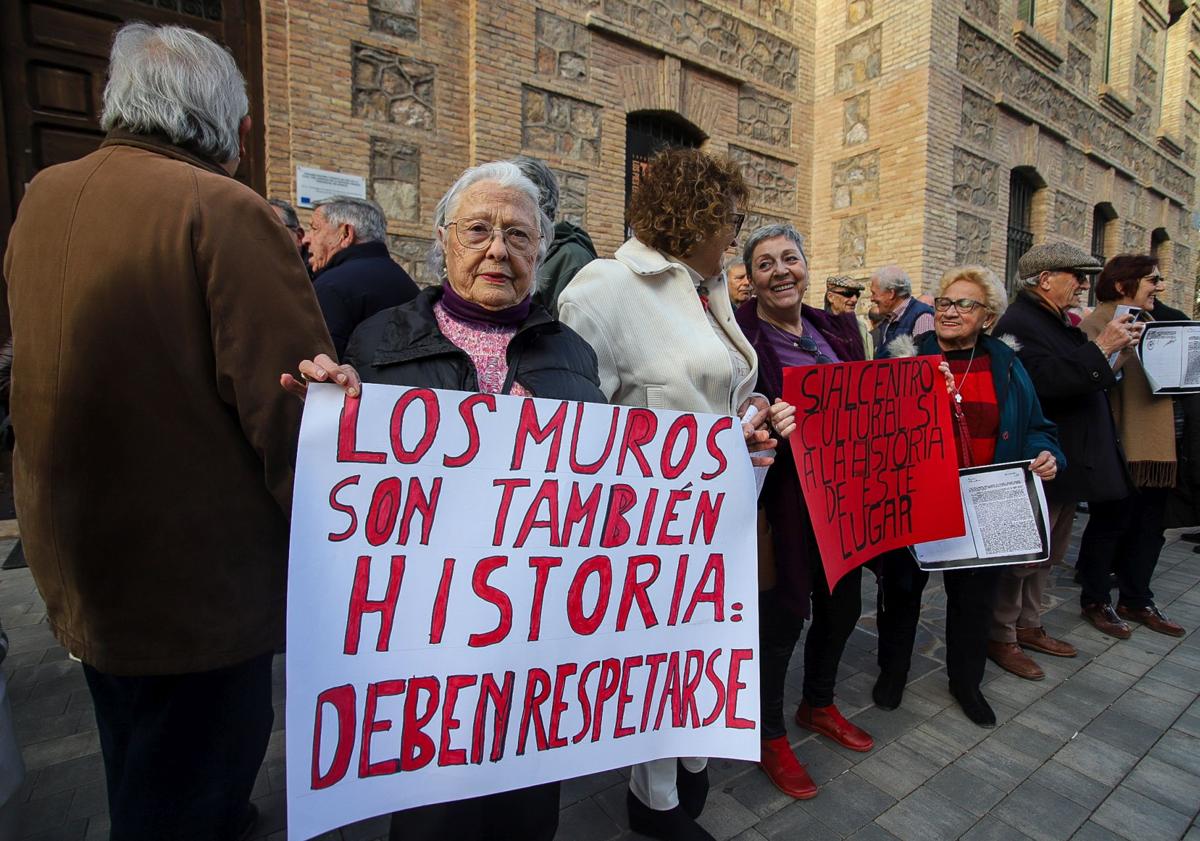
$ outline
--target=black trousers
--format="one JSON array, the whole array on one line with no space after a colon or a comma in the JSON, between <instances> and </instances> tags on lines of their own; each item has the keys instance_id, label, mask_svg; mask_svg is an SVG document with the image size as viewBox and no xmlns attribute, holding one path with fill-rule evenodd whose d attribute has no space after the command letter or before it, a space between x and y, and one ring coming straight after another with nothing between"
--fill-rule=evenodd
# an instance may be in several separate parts
<instances>
[{"instance_id":1,"label":"black trousers","mask_svg":"<svg viewBox=\"0 0 1200 841\"><path fill-rule=\"evenodd\" d=\"M213 671L166 676L113 676L84 665L84 672L93 700L105 768L112 841L229 841L237 836L274 722L271 701L271 652L242 663Z\"/></svg>"},{"instance_id":2,"label":"black trousers","mask_svg":"<svg viewBox=\"0 0 1200 841\"><path fill-rule=\"evenodd\" d=\"M951 684L966 689L978 689L982 680L986 664L987 644L992 617L992 605L1000 567L945 571L942 575L947 596L946 641L947 673ZM930 573L920 569L908 550L898 550L881 556L879 568L879 587L877 601L878 661L882 673L901 675L908 674L921 608L921 597Z\"/></svg>"},{"instance_id":3,"label":"black trousers","mask_svg":"<svg viewBox=\"0 0 1200 841\"><path fill-rule=\"evenodd\" d=\"M830 594L822 564L818 560L813 564L812 621L805 643L804 660L803 698L813 707L824 707L833 703L838 668L847 641L861 614L861 567L847 573ZM786 675L793 651L803 629L804 620L784 603L774 588L759 594L760 668L760 707L761 737L766 740L786 734L783 712Z\"/></svg>"},{"instance_id":4,"label":"black trousers","mask_svg":"<svg viewBox=\"0 0 1200 841\"><path fill-rule=\"evenodd\" d=\"M1081 583L1081 604L1110 603L1110 573L1115 573L1118 582L1121 604L1134 609L1150 606L1155 601L1150 585L1164 541L1163 527L1169 489L1159 488L1140 489L1125 500L1089 503L1089 519L1081 540L1077 568Z\"/></svg>"},{"instance_id":5,"label":"black trousers","mask_svg":"<svg viewBox=\"0 0 1200 841\"><path fill-rule=\"evenodd\" d=\"M552 841L558 829L560 782L553 782L522 789L410 809L391 814L389 841L518 841Z\"/></svg>"}]
</instances>

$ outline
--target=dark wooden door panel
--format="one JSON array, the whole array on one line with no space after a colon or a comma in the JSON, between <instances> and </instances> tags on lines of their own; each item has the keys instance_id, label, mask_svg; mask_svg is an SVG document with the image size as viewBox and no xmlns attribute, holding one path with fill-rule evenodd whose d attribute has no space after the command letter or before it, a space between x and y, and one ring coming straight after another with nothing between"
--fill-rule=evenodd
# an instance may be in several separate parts
<instances>
[{"instance_id":1,"label":"dark wooden door panel","mask_svg":"<svg viewBox=\"0 0 1200 841\"><path fill-rule=\"evenodd\" d=\"M257 0L0 0L0 83L0 159L0 255L24 188L39 169L86 155L97 147L104 136L99 127L108 56L115 31L126 21L139 20L154 24L177 24L200 31L228 47L247 79L255 134L237 176L261 192L265 187L261 89L261 41Z\"/></svg>"}]
</instances>

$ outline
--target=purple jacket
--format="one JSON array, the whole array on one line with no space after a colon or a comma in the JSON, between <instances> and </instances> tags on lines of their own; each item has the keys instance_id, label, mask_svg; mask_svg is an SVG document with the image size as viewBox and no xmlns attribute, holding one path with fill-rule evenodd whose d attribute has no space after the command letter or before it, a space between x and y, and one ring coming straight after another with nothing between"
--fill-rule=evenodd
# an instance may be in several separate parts
<instances>
[{"instance_id":1,"label":"purple jacket","mask_svg":"<svg viewBox=\"0 0 1200 841\"><path fill-rule=\"evenodd\" d=\"M756 390L767 395L771 402L782 395L782 365L774 349L763 335L763 322L758 318L755 299L751 298L737 309L735 317L742 331L754 348L759 358L759 378ZM864 361L866 357L861 335L856 317L851 313L835 315L801 303L801 316L814 325L843 362Z\"/></svg>"},{"instance_id":2,"label":"purple jacket","mask_svg":"<svg viewBox=\"0 0 1200 841\"><path fill-rule=\"evenodd\" d=\"M827 587L790 447L783 446L778 449L775 462L769 471L760 500L772 532L776 567L776 591L783 604L804 619L810 615L810 596L814 586ZM756 303L753 298L738 308L734 317L759 356L759 376L756 389L772 402L782 395L783 366L774 348L764 335L763 323L757 315ZM842 362L865 361L865 352L856 317L851 313L836 315L802 304L802 317L814 325ZM857 577L851 577L847 586L856 586Z\"/></svg>"}]
</instances>

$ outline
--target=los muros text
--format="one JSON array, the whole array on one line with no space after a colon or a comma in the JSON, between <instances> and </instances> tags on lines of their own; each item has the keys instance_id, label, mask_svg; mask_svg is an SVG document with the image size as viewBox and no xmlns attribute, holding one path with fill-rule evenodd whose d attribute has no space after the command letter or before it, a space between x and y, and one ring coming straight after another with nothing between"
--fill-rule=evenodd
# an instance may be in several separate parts
<instances>
[{"instance_id":1,"label":"los muros text","mask_svg":"<svg viewBox=\"0 0 1200 841\"><path fill-rule=\"evenodd\" d=\"M729 467L717 437L734 426L732 419L678 415L664 430L653 411L563 402L542 419L533 400L524 400L511 441L504 442L508 469L552 478L496 477L477 502L491 499L490 534L495 553L481 558L442 556L436 592L426 612L398 611L408 557L393 547L446 545L446 536L434 537L443 479L379 475L387 465L432 465L443 471L465 467L501 442L480 435L480 413L496 413L496 397L479 393L459 401L457 416L444 420L436 393L418 388L400 394L391 411L387 450L360 446L357 400L344 400L338 427L337 462L365 467L333 484L327 502L345 523L327 536L332 548L347 540L386 550L356 555L341 654L355 657L362 647L389 652L397 623L419 623L430 644L485 648L514 637L530 644L540 640L544 618L557 610L575 636L705 622L741 622L742 603L726 604L724 554L706 550L718 529L726 493L695 486L635 488L619 478L630 475L667 484L687 474L707 483ZM421 770L426 767L496 762L505 757L669 728L754 728L754 722L737 714L743 669L755 667L751 648L687 648L582 662L566 661L524 671L500 670L479 674L417 675L327 688L317 696L311 775L312 789L327 788L350 774L361 778ZM485 626L447 631L447 616L463 616L464 599L488 608ZM438 432L446 420L459 425L466 443L459 452L437 452ZM520 599L496 582L495 573L515 565L527 569ZM579 433L585 414L605 419L606 435L590 438L583 453ZM603 550L568 565L552 548ZM685 545L687 550L664 555L662 547ZM541 547L536 554L520 551L529 541ZM515 612L514 603L529 605L528 616ZM471 587L452 586L461 576Z\"/></svg>"}]
</instances>

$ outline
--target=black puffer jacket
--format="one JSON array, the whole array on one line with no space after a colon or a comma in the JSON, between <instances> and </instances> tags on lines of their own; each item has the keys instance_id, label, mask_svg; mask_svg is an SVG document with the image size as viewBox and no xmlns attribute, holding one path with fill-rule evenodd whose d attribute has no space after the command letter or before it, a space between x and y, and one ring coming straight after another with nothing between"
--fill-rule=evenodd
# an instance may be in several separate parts
<instances>
[{"instance_id":1,"label":"black puffer jacket","mask_svg":"<svg viewBox=\"0 0 1200 841\"><path fill-rule=\"evenodd\" d=\"M1051 311L1028 291L1021 291L993 329L996 334L1011 334L1021 343L1017 354L1030 376L1045 416L1057 425L1059 441L1067 463L1066 468L1046 488L1046 496L1051 502L1106 501L1124 498L1133 490L1115 427L1106 392L1117 380L1103 352L1082 331Z\"/></svg>"},{"instance_id":2,"label":"black puffer jacket","mask_svg":"<svg viewBox=\"0 0 1200 841\"><path fill-rule=\"evenodd\" d=\"M449 341L440 331L433 308L442 294L441 288L427 288L408 303L380 312L360 325L352 335L343 361L355 366L364 382L478 392L476 370L468 354ZM535 305L508 345L507 360L509 371L502 393L509 393L514 380L533 396L564 400L607 403L599 387L596 355L590 346L573 330L552 318L542 307Z\"/></svg>"}]
</instances>

